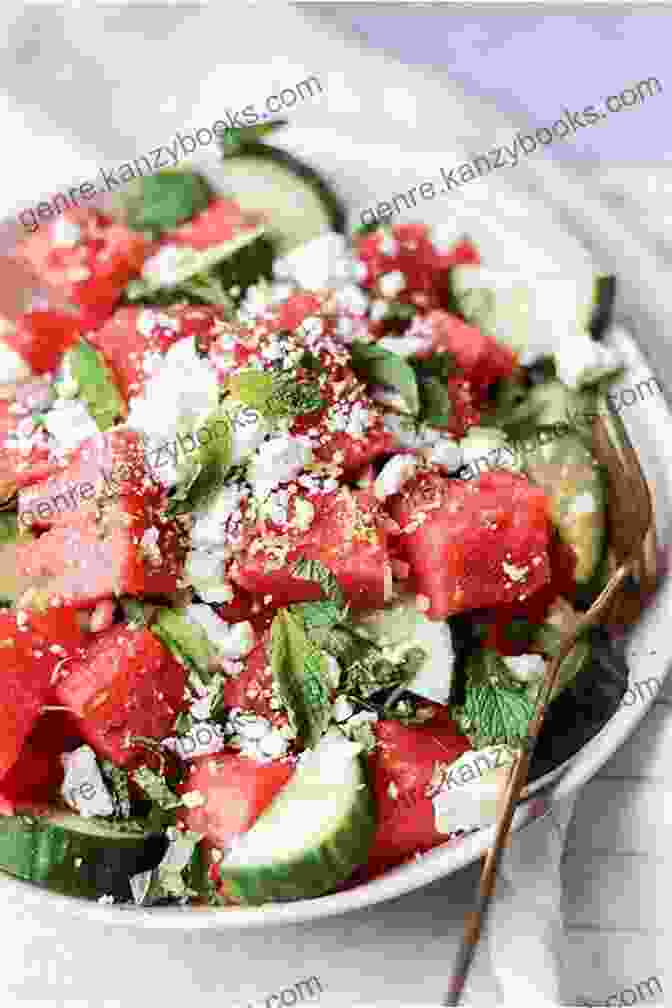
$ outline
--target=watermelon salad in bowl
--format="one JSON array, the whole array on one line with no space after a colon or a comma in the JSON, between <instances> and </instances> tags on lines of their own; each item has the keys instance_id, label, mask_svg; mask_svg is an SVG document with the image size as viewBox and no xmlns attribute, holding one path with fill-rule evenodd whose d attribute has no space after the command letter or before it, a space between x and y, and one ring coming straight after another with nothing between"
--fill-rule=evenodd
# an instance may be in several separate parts
<instances>
[{"instance_id":1,"label":"watermelon salad in bowl","mask_svg":"<svg viewBox=\"0 0 672 1008\"><path fill-rule=\"evenodd\" d=\"M15 250L48 300L0 324L1 635L0 867L5 873L68 896L127 906L233 909L320 900L373 881L493 821L503 774L527 728L547 661L607 580L609 565L606 478L591 450L590 426L621 363L599 339L608 321L614 281L598 276L582 289L558 275L530 278L481 263L477 241L460 235L440 245L425 224L382 222L348 235L338 199L324 181L290 156L253 137L226 152L227 189L219 193L195 168L181 168L135 181L114 209L71 208L22 237ZM535 780L573 756L618 708L628 673L603 630L584 635L566 659L531 771ZM240 183L257 172L264 183L252 189Z\"/></svg>"}]
</instances>

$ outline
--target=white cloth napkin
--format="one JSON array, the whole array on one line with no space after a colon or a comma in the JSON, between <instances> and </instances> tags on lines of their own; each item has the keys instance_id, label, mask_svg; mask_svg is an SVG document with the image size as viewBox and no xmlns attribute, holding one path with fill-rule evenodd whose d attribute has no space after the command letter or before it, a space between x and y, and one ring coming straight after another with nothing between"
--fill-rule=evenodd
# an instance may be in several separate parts
<instances>
[{"instance_id":1,"label":"white cloth napkin","mask_svg":"<svg viewBox=\"0 0 672 1008\"><path fill-rule=\"evenodd\" d=\"M137 157L172 138L176 130L211 124L228 108L241 108L251 100L261 106L266 97L313 74L329 82L329 93L292 110L298 147L303 143L316 161L336 174L339 153L333 150L332 123L338 123L342 137L351 135L359 146L339 185L358 208L377 195L358 176L357 161L367 161L367 145L389 145L389 178L380 178L378 200L394 190L395 173L406 171L408 181L437 174L439 162L457 163L461 136L474 126L461 112L459 93L444 82L438 126L437 83L418 70L412 74L375 54L363 61L359 47L353 48L295 10L278 3L219 5L200 7L26 7L9 3L0 14L4 50L0 47L0 109L13 153L5 153L1 211L10 213L77 181L94 178L101 168ZM563 945L560 866L566 828L573 811L573 799L568 799L517 834L503 857L495 901L464 999L464 1004L558 1004ZM482 227L500 227L498 212L477 207ZM460 937L457 929L444 950L446 976ZM380 977L380 1004L399 1004ZM226 991L223 977L222 1004L236 1000L236 990ZM405 150L404 140L413 137L415 145ZM390 120L396 125L391 147ZM345 1004L342 993L332 1003Z\"/></svg>"}]
</instances>

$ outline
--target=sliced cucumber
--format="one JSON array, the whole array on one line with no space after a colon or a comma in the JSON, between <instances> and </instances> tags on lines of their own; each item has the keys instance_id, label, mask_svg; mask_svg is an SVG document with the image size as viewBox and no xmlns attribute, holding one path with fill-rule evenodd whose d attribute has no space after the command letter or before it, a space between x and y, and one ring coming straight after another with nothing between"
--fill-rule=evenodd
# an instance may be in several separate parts
<instances>
[{"instance_id":1,"label":"sliced cucumber","mask_svg":"<svg viewBox=\"0 0 672 1008\"><path fill-rule=\"evenodd\" d=\"M232 154L224 157L223 166L225 174L220 184L237 200L244 212L266 212L269 217L269 235L273 240L279 257L326 231L346 232L346 212L338 197L326 181L312 168L284 150L259 142L244 143Z\"/></svg>"},{"instance_id":2,"label":"sliced cucumber","mask_svg":"<svg viewBox=\"0 0 672 1008\"><path fill-rule=\"evenodd\" d=\"M552 438L538 445L524 456L524 466L529 478L545 490L551 501L551 516L563 541L572 547L576 555L575 577L578 594L577 600L582 603L590 598L599 588L603 579L607 543L606 526L606 484L603 471L582 439L571 433L559 438Z\"/></svg>"},{"instance_id":3,"label":"sliced cucumber","mask_svg":"<svg viewBox=\"0 0 672 1008\"><path fill-rule=\"evenodd\" d=\"M220 864L221 889L224 896L238 903L255 905L270 901L320 897L348 879L355 869L366 861L375 826L375 810L359 746L346 739L338 729L331 728L314 749L304 755L294 775L268 808Z\"/></svg>"},{"instance_id":4,"label":"sliced cucumber","mask_svg":"<svg viewBox=\"0 0 672 1008\"><path fill-rule=\"evenodd\" d=\"M546 273L527 276L518 271L496 270L474 265L462 265L451 270L451 291L458 309L464 318L521 355L550 352L566 349L566 345L573 332L584 332L589 329L599 294L599 284L593 274L585 273L574 276L561 273Z\"/></svg>"},{"instance_id":5,"label":"sliced cucumber","mask_svg":"<svg viewBox=\"0 0 672 1008\"><path fill-rule=\"evenodd\" d=\"M152 869L160 862L166 847L165 838L160 834L146 832L141 824L129 820L122 823L83 817L68 812L52 811L43 816L21 815L0 817L0 868L10 874L69 895L91 898L111 895L117 900L129 900L131 896L129 880L134 874Z\"/></svg>"}]
</instances>

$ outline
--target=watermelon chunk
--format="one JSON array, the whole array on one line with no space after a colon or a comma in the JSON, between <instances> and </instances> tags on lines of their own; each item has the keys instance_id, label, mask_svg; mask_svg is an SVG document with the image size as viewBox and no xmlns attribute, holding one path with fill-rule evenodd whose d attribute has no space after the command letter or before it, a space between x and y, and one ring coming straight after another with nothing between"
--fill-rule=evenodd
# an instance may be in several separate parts
<instances>
[{"instance_id":1,"label":"watermelon chunk","mask_svg":"<svg viewBox=\"0 0 672 1008\"><path fill-rule=\"evenodd\" d=\"M91 342L103 355L114 374L121 392L127 402L133 396L141 396L151 371L152 359L156 354L165 354L171 345L180 339L195 337L199 348L206 353L224 319L222 309L208 306L171 306L166 308L128 307L119 308L101 328L90 336Z\"/></svg>"},{"instance_id":2,"label":"watermelon chunk","mask_svg":"<svg viewBox=\"0 0 672 1008\"><path fill-rule=\"evenodd\" d=\"M287 784L293 773L293 762L289 759L261 763L233 752L225 751L214 756L197 757L191 763L185 781L178 787L178 793L197 792L203 797L205 804L178 810L178 821L188 829L203 835L203 847L206 854L217 852L212 859L213 866L234 843L236 839L248 830L281 789Z\"/></svg>"},{"instance_id":3,"label":"watermelon chunk","mask_svg":"<svg viewBox=\"0 0 672 1008\"><path fill-rule=\"evenodd\" d=\"M153 480L141 437L137 432L123 428L114 428L85 440L59 467L59 471L20 491L18 509L22 525L44 528L57 524L67 524L78 516L95 513L98 505L113 502L119 513L139 517L158 507L162 499L161 486Z\"/></svg>"},{"instance_id":4,"label":"watermelon chunk","mask_svg":"<svg viewBox=\"0 0 672 1008\"><path fill-rule=\"evenodd\" d=\"M502 471L485 472L473 481L447 479L429 470L406 484L403 491L387 502L392 516L400 525L402 531L396 544L402 558L410 564L414 584L430 618L442 619L461 611L489 607L523 600L541 588L550 579L548 501L543 491L535 487L524 477Z\"/></svg>"},{"instance_id":5,"label":"watermelon chunk","mask_svg":"<svg viewBox=\"0 0 672 1008\"><path fill-rule=\"evenodd\" d=\"M52 677L59 662L77 655L84 638L76 621L75 614L67 610L51 611L44 613L22 610L15 612L0 612L0 652L2 656L0 667L0 694L2 701L0 708L0 779L14 765L48 697Z\"/></svg>"},{"instance_id":6,"label":"watermelon chunk","mask_svg":"<svg viewBox=\"0 0 672 1008\"><path fill-rule=\"evenodd\" d=\"M81 323L73 315L53 310L35 310L20 315L13 326L5 326L3 330L3 340L26 361L34 375L38 375L55 371L64 352L77 341L81 332Z\"/></svg>"},{"instance_id":7,"label":"watermelon chunk","mask_svg":"<svg viewBox=\"0 0 672 1008\"><path fill-rule=\"evenodd\" d=\"M71 662L64 670L66 674L56 685L57 700L74 714L81 735L99 755L107 757L119 765L130 764L138 750L128 746L129 736L143 736L161 740L171 734L177 711L184 709L185 669L147 628L133 629L127 626L116 626L97 635L82 657Z\"/></svg>"},{"instance_id":8,"label":"watermelon chunk","mask_svg":"<svg viewBox=\"0 0 672 1008\"><path fill-rule=\"evenodd\" d=\"M34 422L33 413L47 402L48 383L40 380L15 386L15 401L0 399L0 500L7 500L13 496L17 489L46 478L58 468L58 463L51 457L48 432Z\"/></svg>"},{"instance_id":9,"label":"watermelon chunk","mask_svg":"<svg viewBox=\"0 0 672 1008\"><path fill-rule=\"evenodd\" d=\"M259 214L244 213L235 200L224 198L216 198L209 203L207 207L190 220L176 228L162 233L162 244L179 244L201 249L229 241L246 231L253 230L263 223L264 218Z\"/></svg>"},{"instance_id":10,"label":"watermelon chunk","mask_svg":"<svg viewBox=\"0 0 672 1008\"><path fill-rule=\"evenodd\" d=\"M373 727L378 744L369 757L370 776L377 804L377 827L367 863L367 873L370 878L418 852L426 851L447 839L436 830L431 795L427 794L437 762L450 764L471 747L469 741L461 734L445 709L437 705L432 719L423 724L406 726L394 720L380 721Z\"/></svg>"},{"instance_id":11,"label":"watermelon chunk","mask_svg":"<svg viewBox=\"0 0 672 1008\"><path fill-rule=\"evenodd\" d=\"M95 209L74 208L65 211L61 216L36 230L20 244L17 253L32 268L43 285L78 308L80 321L88 329L95 329L110 315L129 280L138 273L150 247L142 234L131 231Z\"/></svg>"},{"instance_id":12,"label":"watermelon chunk","mask_svg":"<svg viewBox=\"0 0 672 1008\"><path fill-rule=\"evenodd\" d=\"M448 351L454 355L458 366L470 381L476 395L482 397L495 380L511 376L517 368L517 359L515 353L508 347L499 344L495 339L484 333L477 326L469 325L457 316L442 310L436 310L429 313L426 320L431 326L433 341L433 351Z\"/></svg>"},{"instance_id":13,"label":"watermelon chunk","mask_svg":"<svg viewBox=\"0 0 672 1008\"><path fill-rule=\"evenodd\" d=\"M383 606L392 585L383 512L372 493L365 491L351 492L345 487L336 492L310 497L316 515L305 533L290 527L282 537L280 551L265 548L263 541L264 532L259 523L247 528L247 546L243 549L231 574L236 583L254 594L263 596L265 603L277 607L293 602L315 600L321 598L321 590L317 584L293 576L289 571L291 564L301 556L319 561L333 572L350 604L355 608L363 609Z\"/></svg>"}]
</instances>

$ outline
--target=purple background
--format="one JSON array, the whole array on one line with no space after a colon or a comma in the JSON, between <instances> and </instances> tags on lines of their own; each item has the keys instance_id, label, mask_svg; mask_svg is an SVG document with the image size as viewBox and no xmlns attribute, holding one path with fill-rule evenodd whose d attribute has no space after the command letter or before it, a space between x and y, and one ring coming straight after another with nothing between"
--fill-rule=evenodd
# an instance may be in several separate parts
<instances>
[{"instance_id":1,"label":"purple background","mask_svg":"<svg viewBox=\"0 0 672 1008\"><path fill-rule=\"evenodd\" d=\"M562 115L563 107L577 113L587 105L601 106L608 95L618 94L630 85L657 76L663 91L573 134L565 141L557 138L546 150L556 158L672 159L672 75L669 71L672 40L672 8L606 9L565 8L556 10L436 6L423 10L353 4L336 10L326 6L330 17L364 35L370 45L384 48L407 63L443 67L470 92L493 98L521 129L548 126Z\"/></svg>"}]
</instances>

